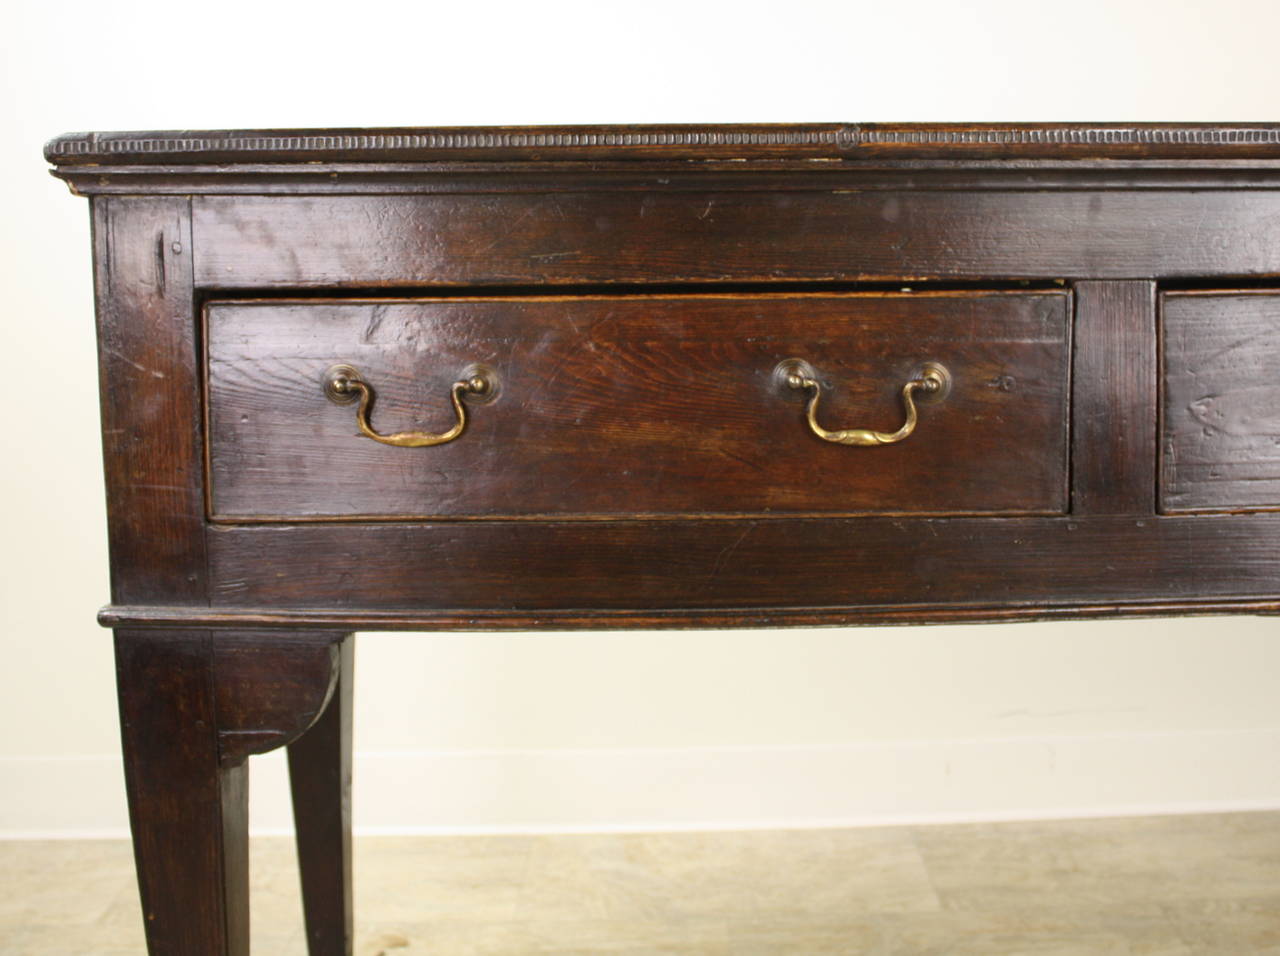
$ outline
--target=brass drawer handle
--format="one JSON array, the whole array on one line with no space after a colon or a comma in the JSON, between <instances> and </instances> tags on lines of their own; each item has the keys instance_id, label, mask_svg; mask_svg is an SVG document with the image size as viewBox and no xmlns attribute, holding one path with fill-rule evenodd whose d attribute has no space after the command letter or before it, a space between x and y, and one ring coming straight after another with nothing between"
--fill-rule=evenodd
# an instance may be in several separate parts
<instances>
[{"instance_id":1,"label":"brass drawer handle","mask_svg":"<svg viewBox=\"0 0 1280 956\"><path fill-rule=\"evenodd\" d=\"M821 394L821 386L812 367L800 360L791 359L779 364L774 377L790 389L810 391L806 412L807 421L812 432L823 440L846 445L869 447L897 443L911 435L916 427L918 419L915 394L921 392L922 400L941 401L949 391L951 381L949 373L942 365L932 362L924 364L917 375L903 386L901 393L906 415L903 425L894 432L883 432L867 429L827 430L817 422L816 416Z\"/></svg>"},{"instance_id":2,"label":"brass drawer handle","mask_svg":"<svg viewBox=\"0 0 1280 956\"><path fill-rule=\"evenodd\" d=\"M496 392L496 380L492 371L482 366L472 366L465 371L462 378L452 384L450 391L451 402L456 415L456 423L445 432L435 434L420 432L403 432L391 434L381 434L374 429L369 420L370 409L374 396L373 390L356 369L349 365L334 365L324 373L323 382L324 394L332 401L339 404L348 404L359 399L355 420L362 434L380 443L402 447L428 447L448 443L463 434L467 420L466 410L462 400L464 395L472 395L482 398L491 398Z\"/></svg>"}]
</instances>

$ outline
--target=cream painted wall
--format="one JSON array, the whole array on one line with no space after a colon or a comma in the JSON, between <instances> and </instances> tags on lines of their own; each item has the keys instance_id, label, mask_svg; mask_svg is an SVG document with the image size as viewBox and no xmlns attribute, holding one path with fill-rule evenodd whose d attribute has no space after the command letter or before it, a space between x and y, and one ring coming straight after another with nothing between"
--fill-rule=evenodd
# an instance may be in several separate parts
<instances>
[{"instance_id":1,"label":"cream painted wall","mask_svg":"<svg viewBox=\"0 0 1280 956\"><path fill-rule=\"evenodd\" d=\"M109 635L92 622L107 593L86 207L43 171L41 142L63 130L408 124L877 120L1278 120L1280 6L1269 0L1122 2L723 3L319 4L11 3L1 32L0 163L4 467L0 479L5 545L0 561L0 832L57 833L124 830ZM361 637L358 651L356 819L363 828L543 828L789 824L1280 805L1280 646L1273 621L1229 618L1193 621L754 632ZM286 827L281 761L266 757L255 776L256 825Z\"/></svg>"}]
</instances>

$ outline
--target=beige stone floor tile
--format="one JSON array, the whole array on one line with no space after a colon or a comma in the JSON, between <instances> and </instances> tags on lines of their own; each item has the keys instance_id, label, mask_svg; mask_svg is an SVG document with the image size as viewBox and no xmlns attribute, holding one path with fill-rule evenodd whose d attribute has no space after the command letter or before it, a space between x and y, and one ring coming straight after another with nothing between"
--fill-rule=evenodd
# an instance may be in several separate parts
<instances>
[{"instance_id":1,"label":"beige stone floor tile","mask_svg":"<svg viewBox=\"0 0 1280 956\"><path fill-rule=\"evenodd\" d=\"M940 910L940 902L910 828L879 828L875 829L838 829L762 832L748 835L752 849L750 890L756 918L839 915L844 918L870 913L920 913Z\"/></svg>"},{"instance_id":2,"label":"beige stone floor tile","mask_svg":"<svg viewBox=\"0 0 1280 956\"><path fill-rule=\"evenodd\" d=\"M7 937L0 947L2 956L139 956L146 951L140 919L135 927L104 927L96 925L70 925L61 923L24 927ZM252 953L273 956L306 956L302 934L290 928L283 932L254 932L251 941Z\"/></svg>"},{"instance_id":3,"label":"beige stone floor tile","mask_svg":"<svg viewBox=\"0 0 1280 956\"><path fill-rule=\"evenodd\" d=\"M0 941L0 956L87 956L138 956L145 952L140 941L121 941L83 936L83 927L54 932L46 928L20 930Z\"/></svg>"},{"instance_id":4,"label":"beige stone floor tile","mask_svg":"<svg viewBox=\"0 0 1280 956\"><path fill-rule=\"evenodd\" d=\"M906 916L894 914L879 917L886 953L902 956L1003 956L1009 954L1040 956L1190 956L1193 952L1171 920L1157 907L1103 907L1019 909L1014 907L976 912L954 911Z\"/></svg>"},{"instance_id":5,"label":"beige stone floor tile","mask_svg":"<svg viewBox=\"0 0 1280 956\"><path fill-rule=\"evenodd\" d=\"M1077 902L1087 902L1092 894L1092 883L1082 875L1071 847L1054 838L1054 831L1043 829L1040 824L1011 823L995 825L982 824L915 828L916 841L934 888L944 907L979 910L987 906L1005 906L1015 903L1027 906L1061 904L1070 896Z\"/></svg>"},{"instance_id":6,"label":"beige stone floor tile","mask_svg":"<svg viewBox=\"0 0 1280 956\"><path fill-rule=\"evenodd\" d=\"M1280 888L1280 836L1237 814L1207 818L1183 817L1012 823L916 828L917 843L943 905L952 909L981 910L1015 901L1027 907L1102 904L1125 900L1137 904L1217 897L1256 897Z\"/></svg>"},{"instance_id":7,"label":"beige stone floor tile","mask_svg":"<svg viewBox=\"0 0 1280 956\"><path fill-rule=\"evenodd\" d=\"M532 837L423 837L407 839L378 837L358 840L353 851L356 912L376 913L380 920L420 923L435 917L450 919L478 918L501 923L515 920L523 908Z\"/></svg>"},{"instance_id":8,"label":"beige stone floor tile","mask_svg":"<svg viewBox=\"0 0 1280 956\"><path fill-rule=\"evenodd\" d=\"M386 923L367 928L357 925L357 956L412 956L429 953L441 956L541 956L596 953L711 954L726 956L730 953L727 930L723 923L693 922L657 923L589 920L585 921L489 922L439 920L422 923Z\"/></svg>"},{"instance_id":9,"label":"beige stone floor tile","mask_svg":"<svg viewBox=\"0 0 1280 956\"><path fill-rule=\"evenodd\" d=\"M96 923L113 904L122 881L133 881L133 858L129 845L123 841L0 841L0 926L20 926L56 920L67 925L90 925Z\"/></svg>"},{"instance_id":10,"label":"beige stone floor tile","mask_svg":"<svg viewBox=\"0 0 1280 956\"><path fill-rule=\"evenodd\" d=\"M684 919L706 917L749 919L773 914L926 911L940 908L911 833L905 829L645 834L543 838L534 850L524 914L530 918L546 918L550 912L564 919Z\"/></svg>"},{"instance_id":11,"label":"beige stone floor tile","mask_svg":"<svg viewBox=\"0 0 1280 956\"><path fill-rule=\"evenodd\" d=\"M358 924L356 928L353 951L355 956L393 956L406 953L415 942L399 930L370 929Z\"/></svg>"},{"instance_id":12,"label":"beige stone floor tile","mask_svg":"<svg viewBox=\"0 0 1280 956\"><path fill-rule=\"evenodd\" d=\"M1190 946L1190 951L1198 956L1221 953L1280 954L1280 887L1270 896L1254 899L1202 900L1177 902L1164 907L1172 923Z\"/></svg>"},{"instance_id":13,"label":"beige stone floor tile","mask_svg":"<svg viewBox=\"0 0 1280 956\"><path fill-rule=\"evenodd\" d=\"M632 953L677 954L687 953L706 954L725 954L730 952L728 928L725 920L699 918L629 919L573 921L536 920L525 923L523 931L528 940L526 952L542 954Z\"/></svg>"},{"instance_id":14,"label":"beige stone floor tile","mask_svg":"<svg viewBox=\"0 0 1280 956\"><path fill-rule=\"evenodd\" d=\"M749 872L740 842L717 833L687 833L679 834L616 834L540 837L534 847L520 914L525 920L571 922L608 921L676 921L720 916L749 908Z\"/></svg>"},{"instance_id":15,"label":"beige stone floor tile","mask_svg":"<svg viewBox=\"0 0 1280 956\"><path fill-rule=\"evenodd\" d=\"M884 929L875 916L840 917L837 913L826 916L776 917L753 919L730 925L729 934L731 952L736 956L816 956L830 954L856 954L860 956L889 956Z\"/></svg>"},{"instance_id":16,"label":"beige stone floor tile","mask_svg":"<svg viewBox=\"0 0 1280 956\"><path fill-rule=\"evenodd\" d=\"M1264 827L1254 813L1153 818L1062 821L1045 837L1068 846L1081 872L1089 875L1096 886L1113 898L1122 893L1152 900L1251 898L1273 892L1280 884L1280 826Z\"/></svg>"},{"instance_id":17,"label":"beige stone floor tile","mask_svg":"<svg viewBox=\"0 0 1280 956\"><path fill-rule=\"evenodd\" d=\"M356 840L356 956L610 954L856 954L860 956L1144 954L1148 956L1237 956L1280 952L1280 813L1257 813L911 828L500 837L367 838ZM123 841L0 843L0 956L119 956L142 953L142 926L129 846ZM251 845L252 934L254 956L306 956L296 862L291 839L255 839Z\"/></svg>"}]
</instances>

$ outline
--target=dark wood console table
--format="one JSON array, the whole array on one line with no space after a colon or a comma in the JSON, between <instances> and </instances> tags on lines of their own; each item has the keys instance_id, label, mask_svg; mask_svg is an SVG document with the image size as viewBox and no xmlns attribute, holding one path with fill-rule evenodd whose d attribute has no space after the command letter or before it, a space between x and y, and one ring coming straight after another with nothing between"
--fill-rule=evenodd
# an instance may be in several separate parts
<instances>
[{"instance_id":1,"label":"dark wood console table","mask_svg":"<svg viewBox=\"0 0 1280 956\"><path fill-rule=\"evenodd\" d=\"M46 147L54 173L91 200L113 594L100 620L114 629L129 802L149 946L153 954L244 954L248 948L246 757L288 745L311 953L350 954L351 631L374 629L697 627L1024 620L1099 615L1277 611L1280 592L1280 125L827 126L164 132L66 135Z\"/></svg>"}]
</instances>

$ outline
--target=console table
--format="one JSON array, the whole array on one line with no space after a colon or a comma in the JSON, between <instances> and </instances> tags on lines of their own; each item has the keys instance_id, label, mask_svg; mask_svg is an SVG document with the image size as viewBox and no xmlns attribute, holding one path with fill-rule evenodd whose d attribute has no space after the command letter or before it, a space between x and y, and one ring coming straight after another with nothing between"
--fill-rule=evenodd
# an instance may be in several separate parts
<instances>
[{"instance_id":1,"label":"console table","mask_svg":"<svg viewBox=\"0 0 1280 956\"><path fill-rule=\"evenodd\" d=\"M1102 615L1277 611L1280 603L1280 125L825 125L95 133L60 136L45 148L54 173L91 204L113 595L100 620L114 630L126 777L148 942L152 954L246 954L248 947L246 757L288 746L311 953L350 954L351 631L370 630L705 627L1025 620Z\"/></svg>"}]
</instances>

